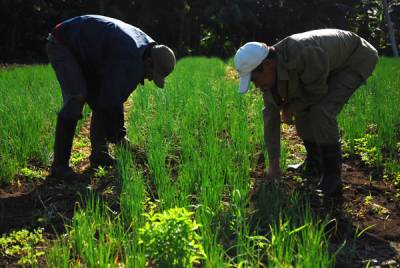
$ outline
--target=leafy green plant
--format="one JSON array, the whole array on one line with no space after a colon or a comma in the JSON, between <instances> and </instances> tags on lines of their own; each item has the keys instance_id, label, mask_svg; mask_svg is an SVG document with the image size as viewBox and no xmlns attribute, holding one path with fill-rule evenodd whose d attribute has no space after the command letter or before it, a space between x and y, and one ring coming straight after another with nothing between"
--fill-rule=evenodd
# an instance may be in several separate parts
<instances>
[{"instance_id":1,"label":"leafy green plant","mask_svg":"<svg viewBox=\"0 0 400 268\"><path fill-rule=\"evenodd\" d=\"M375 214L381 217L382 217L390 215L390 211L386 208L381 205L374 203L372 204L371 205L370 210Z\"/></svg>"},{"instance_id":2,"label":"leafy green plant","mask_svg":"<svg viewBox=\"0 0 400 268\"><path fill-rule=\"evenodd\" d=\"M394 176L394 181L393 179L395 186L396 184L396 187L400 188L400 172L397 172ZM397 195L398 199L400 196L400 191L398 191L396 195Z\"/></svg>"},{"instance_id":3,"label":"leafy green plant","mask_svg":"<svg viewBox=\"0 0 400 268\"><path fill-rule=\"evenodd\" d=\"M82 152L76 151L78 152L72 152L71 157L71 163L74 165L76 165L83 161L86 157L86 155Z\"/></svg>"},{"instance_id":4,"label":"leafy green plant","mask_svg":"<svg viewBox=\"0 0 400 268\"><path fill-rule=\"evenodd\" d=\"M159 267L192 267L193 264L198 264L200 260L204 258L205 254L202 246L200 243L200 237L196 232L199 226L195 221L190 219L194 213L190 212L183 208L173 208L161 213L149 214L144 214L148 221L145 223L144 227L139 229L141 237L139 243L143 245L145 253L149 261Z\"/></svg>"},{"instance_id":5,"label":"leafy green plant","mask_svg":"<svg viewBox=\"0 0 400 268\"><path fill-rule=\"evenodd\" d=\"M78 135L78 136L74 141L74 148L80 149L81 148L90 147L90 142L89 138L86 137L82 135ZM80 123L82 123L81 121Z\"/></svg>"},{"instance_id":6,"label":"leafy green plant","mask_svg":"<svg viewBox=\"0 0 400 268\"><path fill-rule=\"evenodd\" d=\"M18 258L18 265L36 265L38 262L38 257L43 256L44 252L39 245L44 242L43 235L43 229L37 229L31 232L25 229L23 229L18 231L14 231L7 235L3 234L0 240L0 254L7 257L13 257Z\"/></svg>"},{"instance_id":7,"label":"leafy green plant","mask_svg":"<svg viewBox=\"0 0 400 268\"><path fill-rule=\"evenodd\" d=\"M361 160L366 164L370 166L373 166L379 163L380 153L377 147L373 145L373 140L376 139L376 135L372 134L366 134L362 137L354 140L355 144L354 148L355 152L361 156Z\"/></svg>"},{"instance_id":8,"label":"leafy green plant","mask_svg":"<svg viewBox=\"0 0 400 268\"><path fill-rule=\"evenodd\" d=\"M372 198L371 194L370 194L364 198L364 201L365 205L369 206L370 205L373 203L373 196Z\"/></svg>"},{"instance_id":9,"label":"leafy green plant","mask_svg":"<svg viewBox=\"0 0 400 268\"><path fill-rule=\"evenodd\" d=\"M385 216L390 214L390 211L386 208L374 202L373 198L371 194L370 194L364 198L364 203L372 213L376 214L380 216Z\"/></svg>"},{"instance_id":10,"label":"leafy green plant","mask_svg":"<svg viewBox=\"0 0 400 268\"><path fill-rule=\"evenodd\" d=\"M42 172L28 167L25 167L21 169L20 172L22 176L27 177L31 179L35 179L44 178L44 176Z\"/></svg>"},{"instance_id":11,"label":"leafy green plant","mask_svg":"<svg viewBox=\"0 0 400 268\"><path fill-rule=\"evenodd\" d=\"M94 177L98 178L102 178L107 176L107 172L106 168L105 168L101 166L99 166L99 167L95 169Z\"/></svg>"}]
</instances>

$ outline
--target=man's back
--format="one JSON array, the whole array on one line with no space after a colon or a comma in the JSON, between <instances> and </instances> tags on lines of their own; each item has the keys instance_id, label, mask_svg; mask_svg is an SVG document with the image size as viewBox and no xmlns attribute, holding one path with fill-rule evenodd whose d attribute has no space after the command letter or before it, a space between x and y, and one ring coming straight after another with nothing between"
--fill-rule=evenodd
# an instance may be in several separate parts
<instances>
[{"instance_id":1,"label":"man's back","mask_svg":"<svg viewBox=\"0 0 400 268\"><path fill-rule=\"evenodd\" d=\"M335 29L320 29L292 35L284 39L274 46L280 51L290 60L295 59L303 53L306 54L302 56L308 57L307 52L305 52L305 48L321 49L328 59L329 65L329 71L333 72L348 68L359 71L365 78L369 76L371 70L364 69L364 66L361 64L364 59L363 55L366 53L376 52L376 50L366 41L352 32Z\"/></svg>"},{"instance_id":2,"label":"man's back","mask_svg":"<svg viewBox=\"0 0 400 268\"><path fill-rule=\"evenodd\" d=\"M140 60L146 48L151 44L155 43L154 40L139 29L133 26L116 19L95 15L87 15L77 17L64 21L56 29L56 35L64 45L70 48L86 71L94 72L98 75L102 75L105 69L104 67L112 61L127 61L134 62Z\"/></svg>"}]
</instances>

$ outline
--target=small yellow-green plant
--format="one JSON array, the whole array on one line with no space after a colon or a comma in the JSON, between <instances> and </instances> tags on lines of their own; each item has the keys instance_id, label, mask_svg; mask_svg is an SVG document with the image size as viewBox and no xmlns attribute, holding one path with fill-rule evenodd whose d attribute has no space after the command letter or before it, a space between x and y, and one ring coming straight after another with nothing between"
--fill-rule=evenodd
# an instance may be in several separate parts
<instances>
[{"instance_id":1,"label":"small yellow-green plant","mask_svg":"<svg viewBox=\"0 0 400 268\"><path fill-rule=\"evenodd\" d=\"M365 205L369 206L370 205L373 203L373 196L372 198L371 194L370 194L364 198L364 201Z\"/></svg>"},{"instance_id":2,"label":"small yellow-green plant","mask_svg":"<svg viewBox=\"0 0 400 268\"><path fill-rule=\"evenodd\" d=\"M143 246L146 256L150 262L158 267L192 267L193 264L198 264L200 260L204 258L205 254L202 246L200 242L200 237L196 232L199 226L195 221L191 219L194 213L190 212L183 208L173 208L161 213L149 214L144 214L148 221L145 224L139 231L141 238L139 242Z\"/></svg>"},{"instance_id":3,"label":"small yellow-green plant","mask_svg":"<svg viewBox=\"0 0 400 268\"><path fill-rule=\"evenodd\" d=\"M102 178L107 176L107 172L106 168L105 168L101 166L99 166L99 167L95 169L94 177L95 176L97 178Z\"/></svg>"},{"instance_id":4,"label":"small yellow-green plant","mask_svg":"<svg viewBox=\"0 0 400 268\"><path fill-rule=\"evenodd\" d=\"M38 264L38 257L44 255L44 251L39 245L44 242L42 229L37 229L31 232L25 229L23 229L18 231L14 231L7 235L3 234L0 240L0 254L7 257L11 257L18 258L18 264L23 265L32 266Z\"/></svg>"},{"instance_id":5,"label":"small yellow-green plant","mask_svg":"<svg viewBox=\"0 0 400 268\"><path fill-rule=\"evenodd\" d=\"M371 194L367 196L366 196L364 200L365 206L366 204L371 212L380 216L390 215L390 211L386 208L378 204L373 202L374 201L372 196Z\"/></svg>"},{"instance_id":6,"label":"small yellow-green plant","mask_svg":"<svg viewBox=\"0 0 400 268\"><path fill-rule=\"evenodd\" d=\"M90 146L90 142L89 138L86 137L82 135L79 135L77 139L74 140L74 148L80 149L81 148L89 147Z\"/></svg>"},{"instance_id":7,"label":"small yellow-green plant","mask_svg":"<svg viewBox=\"0 0 400 268\"><path fill-rule=\"evenodd\" d=\"M397 172L394 176L394 183L396 187L400 188L400 172ZM400 192L399 190L396 194L396 197L399 198L400 198Z\"/></svg>"},{"instance_id":8,"label":"small yellow-green plant","mask_svg":"<svg viewBox=\"0 0 400 268\"><path fill-rule=\"evenodd\" d=\"M42 172L28 167L25 167L21 169L20 172L22 176L27 177L31 179L35 179L44 178L44 176Z\"/></svg>"},{"instance_id":9,"label":"small yellow-green plant","mask_svg":"<svg viewBox=\"0 0 400 268\"><path fill-rule=\"evenodd\" d=\"M86 156L83 152L79 152L79 151L77 152L73 152L71 156L71 163L74 165L76 165L82 162L86 157Z\"/></svg>"},{"instance_id":10,"label":"small yellow-green plant","mask_svg":"<svg viewBox=\"0 0 400 268\"><path fill-rule=\"evenodd\" d=\"M354 149L356 153L357 153L361 156L361 160L366 164L370 166L374 166L379 160L379 152L376 146L372 145L373 144L372 140L377 138L375 134L375 136L371 134L365 134L364 137L358 138L353 141L355 141L355 145Z\"/></svg>"}]
</instances>

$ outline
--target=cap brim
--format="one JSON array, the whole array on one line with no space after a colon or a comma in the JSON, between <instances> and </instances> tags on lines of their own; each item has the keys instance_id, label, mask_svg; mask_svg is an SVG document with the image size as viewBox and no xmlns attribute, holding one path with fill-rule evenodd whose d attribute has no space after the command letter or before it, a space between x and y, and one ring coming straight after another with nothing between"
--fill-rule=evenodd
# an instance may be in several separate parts
<instances>
[{"instance_id":1,"label":"cap brim","mask_svg":"<svg viewBox=\"0 0 400 268\"><path fill-rule=\"evenodd\" d=\"M243 94L247 92L249 88L250 84L251 76L251 74L247 74L245 75L241 75L240 77L239 92Z\"/></svg>"}]
</instances>

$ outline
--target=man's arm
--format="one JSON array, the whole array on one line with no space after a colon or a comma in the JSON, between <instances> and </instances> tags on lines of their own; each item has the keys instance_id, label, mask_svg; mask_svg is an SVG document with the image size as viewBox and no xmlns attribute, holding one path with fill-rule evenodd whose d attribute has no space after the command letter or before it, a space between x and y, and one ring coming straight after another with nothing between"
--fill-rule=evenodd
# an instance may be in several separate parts
<instances>
[{"instance_id":1,"label":"man's arm","mask_svg":"<svg viewBox=\"0 0 400 268\"><path fill-rule=\"evenodd\" d=\"M111 106L101 109L97 110L98 114L103 118L104 122L107 141L115 144L119 143L124 139L126 134L126 130L124 126L124 120L123 105L122 103L118 106L111 107Z\"/></svg>"},{"instance_id":2,"label":"man's arm","mask_svg":"<svg viewBox=\"0 0 400 268\"><path fill-rule=\"evenodd\" d=\"M107 72L102 81L99 95L94 109L104 118L105 126L105 131L107 135L107 140L112 143L119 143L126 136L126 130L124 126L124 117L123 104L131 92L135 89L143 75L140 69L138 70L133 69L122 62L116 63L108 65Z\"/></svg>"},{"instance_id":3,"label":"man's arm","mask_svg":"<svg viewBox=\"0 0 400 268\"><path fill-rule=\"evenodd\" d=\"M279 166L280 154L280 128L281 124L280 117L280 108L273 102L272 97L269 91L263 94L264 104L263 114L264 124L264 140L269 160L269 170L267 176L268 179L274 179L279 178L281 174Z\"/></svg>"}]
</instances>

